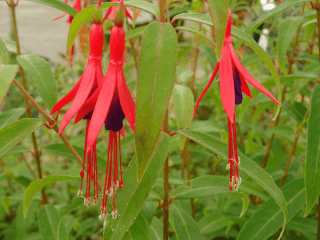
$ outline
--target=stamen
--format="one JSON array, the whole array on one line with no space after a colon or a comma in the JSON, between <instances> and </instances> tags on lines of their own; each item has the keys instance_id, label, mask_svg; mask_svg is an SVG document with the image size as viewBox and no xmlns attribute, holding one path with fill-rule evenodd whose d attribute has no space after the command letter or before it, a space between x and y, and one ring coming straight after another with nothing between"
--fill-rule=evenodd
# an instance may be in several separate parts
<instances>
[{"instance_id":1,"label":"stamen","mask_svg":"<svg viewBox=\"0 0 320 240\"><path fill-rule=\"evenodd\" d=\"M230 164L229 163L226 165L226 169L227 171L230 170Z\"/></svg>"},{"instance_id":2,"label":"stamen","mask_svg":"<svg viewBox=\"0 0 320 240\"><path fill-rule=\"evenodd\" d=\"M78 192L78 197L83 197L83 194L80 188Z\"/></svg>"},{"instance_id":3,"label":"stamen","mask_svg":"<svg viewBox=\"0 0 320 240\"><path fill-rule=\"evenodd\" d=\"M114 209L111 214L113 219L116 219L117 217L117 210Z\"/></svg>"}]
</instances>

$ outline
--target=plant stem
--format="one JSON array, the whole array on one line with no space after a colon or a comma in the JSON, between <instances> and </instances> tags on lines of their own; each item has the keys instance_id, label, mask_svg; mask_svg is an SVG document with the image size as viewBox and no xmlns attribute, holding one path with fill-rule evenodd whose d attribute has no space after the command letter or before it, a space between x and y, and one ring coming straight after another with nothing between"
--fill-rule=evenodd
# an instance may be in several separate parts
<instances>
[{"instance_id":1,"label":"plant stem","mask_svg":"<svg viewBox=\"0 0 320 240\"><path fill-rule=\"evenodd\" d=\"M318 38L318 47L320 47L320 0L316 0L316 8L317 18L317 22ZM319 64L320 62L320 54L318 54L319 58Z\"/></svg>"},{"instance_id":2,"label":"plant stem","mask_svg":"<svg viewBox=\"0 0 320 240\"><path fill-rule=\"evenodd\" d=\"M301 132L309 114L310 110L310 108L309 107L305 114L302 121L295 134L294 142L289 155L284 171L284 175L282 179L281 178L280 189L283 185L285 180L288 175L288 172L292 157L295 155L297 145Z\"/></svg>"},{"instance_id":3,"label":"plant stem","mask_svg":"<svg viewBox=\"0 0 320 240\"><path fill-rule=\"evenodd\" d=\"M21 91L30 101L33 105L47 121L48 121L49 125L53 125L55 122L54 120L50 118L47 114L37 103L23 87L15 78L13 82L16 84L16 85ZM79 155L75 150L63 133L62 132L59 136L62 140L73 155L82 166L82 159ZM58 134L59 130L59 129L57 125L52 126L52 127Z\"/></svg>"},{"instance_id":4,"label":"plant stem","mask_svg":"<svg viewBox=\"0 0 320 240\"><path fill-rule=\"evenodd\" d=\"M16 17L15 10L16 4L15 6L14 0L11 0L10 2L12 26L13 26L14 36L17 48L17 56L21 55L18 33ZM34 151L34 155L36 162L38 173L39 178L42 179L42 173L40 156L36 139L36 138L34 131L31 135L33 146ZM29 103L27 98L28 97L24 96L24 99L26 111L28 118L31 118L32 116ZM20 74L22 82L23 87L26 89L26 82L25 78L24 71L20 65L19 66ZM48 202L47 197L43 188L41 192L42 192L42 203L45 204Z\"/></svg>"},{"instance_id":5,"label":"plant stem","mask_svg":"<svg viewBox=\"0 0 320 240\"><path fill-rule=\"evenodd\" d=\"M302 25L302 23L298 26L297 33L295 37L295 41L293 47L290 57L288 61L289 63L288 70L288 74L292 74L292 67L295 61L294 61L296 50L298 44L298 40L300 32ZM274 140L275 134L272 134L272 135L268 144L266 155L263 160L262 165L262 166L264 169L266 165L269 157L270 155L272 144ZM277 126L279 122L280 116L282 111L282 107L276 119L274 126ZM282 93L282 101L284 101L287 89L285 86ZM304 2L302 8L301 12L301 16L303 16L305 7L305 3ZM319 57L320 59L320 56Z\"/></svg>"},{"instance_id":6,"label":"plant stem","mask_svg":"<svg viewBox=\"0 0 320 240\"><path fill-rule=\"evenodd\" d=\"M162 203L163 209L163 240L168 240L169 238L169 155L168 155L165 161L163 171L164 171L163 176L163 205ZM158 4L160 11L160 24L166 22L166 17L165 13L166 5L166 0L158 0ZM163 131L169 134L170 135L169 125L168 116L168 108L166 111L163 127Z\"/></svg>"},{"instance_id":7,"label":"plant stem","mask_svg":"<svg viewBox=\"0 0 320 240\"><path fill-rule=\"evenodd\" d=\"M131 46L132 52L134 59L136 70L138 73L138 59L135 49L134 41L131 39L130 38L129 42ZM126 18L126 22L129 30L132 29L132 28L129 23L127 17Z\"/></svg>"},{"instance_id":8,"label":"plant stem","mask_svg":"<svg viewBox=\"0 0 320 240\"><path fill-rule=\"evenodd\" d=\"M314 29L310 44L308 45L310 46L309 51L309 55L312 55L314 44L315 37L316 33L317 25L316 23Z\"/></svg>"}]
</instances>

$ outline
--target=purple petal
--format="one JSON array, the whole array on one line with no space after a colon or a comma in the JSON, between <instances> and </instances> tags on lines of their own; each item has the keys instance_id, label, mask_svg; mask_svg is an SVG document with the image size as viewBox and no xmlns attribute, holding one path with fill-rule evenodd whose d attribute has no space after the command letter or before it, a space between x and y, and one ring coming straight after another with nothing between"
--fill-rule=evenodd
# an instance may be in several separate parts
<instances>
[{"instance_id":1,"label":"purple petal","mask_svg":"<svg viewBox=\"0 0 320 240\"><path fill-rule=\"evenodd\" d=\"M105 129L108 130L113 130L111 131L117 132L121 130L123 126L123 120L125 117L125 116L121 107L120 100L119 102L119 98L116 93L112 102L107 116L105 120Z\"/></svg>"},{"instance_id":2,"label":"purple petal","mask_svg":"<svg viewBox=\"0 0 320 240\"><path fill-rule=\"evenodd\" d=\"M242 97L241 85L241 81L240 76L238 71L234 66L234 71L233 76L234 80L235 96L235 104L238 105L242 103L243 95Z\"/></svg>"}]
</instances>

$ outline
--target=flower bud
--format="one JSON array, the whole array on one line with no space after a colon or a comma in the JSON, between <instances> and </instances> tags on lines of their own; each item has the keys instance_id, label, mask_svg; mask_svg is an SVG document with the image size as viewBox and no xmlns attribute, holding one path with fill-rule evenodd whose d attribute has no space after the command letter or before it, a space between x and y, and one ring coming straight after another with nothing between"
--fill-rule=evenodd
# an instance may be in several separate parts
<instances>
[{"instance_id":1,"label":"flower bud","mask_svg":"<svg viewBox=\"0 0 320 240\"><path fill-rule=\"evenodd\" d=\"M114 20L115 26L117 26L122 27L123 25L125 14L125 9L123 5L123 1L122 3L121 1L117 8L115 13Z\"/></svg>"}]
</instances>

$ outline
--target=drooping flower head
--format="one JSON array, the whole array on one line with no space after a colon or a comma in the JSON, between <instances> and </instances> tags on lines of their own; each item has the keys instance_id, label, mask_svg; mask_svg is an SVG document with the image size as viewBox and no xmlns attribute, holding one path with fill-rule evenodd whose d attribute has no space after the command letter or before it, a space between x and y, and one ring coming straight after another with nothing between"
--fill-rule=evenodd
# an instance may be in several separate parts
<instances>
[{"instance_id":1,"label":"drooping flower head","mask_svg":"<svg viewBox=\"0 0 320 240\"><path fill-rule=\"evenodd\" d=\"M110 43L110 58L107 72L102 82L91 96L81 108L76 117L75 123L86 117L91 116L91 122L88 130L87 143L87 154L93 148L101 128L104 124L105 129L109 131L108 155L107 161L105 183L102 202L100 219L103 220L107 212L107 196L113 196L113 210L111 214L113 218L117 218L117 212L115 206L115 195L118 187L122 188L123 184L121 162L120 133L124 138L123 123L125 117L134 132L135 128L135 104L132 98L128 87L125 81L123 70L123 55L125 47L125 32L123 27L124 9L122 0L118 6L115 14L114 21L115 25L112 29ZM120 160L118 164L118 159Z\"/></svg>"},{"instance_id":2,"label":"drooping flower head","mask_svg":"<svg viewBox=\"0 0 320 240\"><path fill-rule=\"evenodd\" d=\"M217 62L212 75L207 85L197 101L193 117L194 118L199 104L202 98L212 83L218 71L220 71L220 93L223 107L228 117L228 129L229 139L228 143L229 147L227 170L230 170L230 180L229 189L237 190L241 182L238 166L240 163L240 159L238 155L236 127L235 120L235 105L241 104L243 99L242 93L246 94L248 97L252 98L249 86L246 81L273 100L275 103L280 104L267 89L266 89L254 79L242 65L235 53L232 43L231 34L232 17L229 9L228 21L222 50L221 61Z\"/></svg>"},{"instance_id":3,"label":"drooping flower head","mask_svg":"<svg viewBox=\"0 0 320 240\"><path fill-rule=\"evenodd\" d=\"M100 0L96 7L90 33L90 51L87 65L84 72L79 80L72 90L59 101L55 104L50 114L52 114L58 111L67 104L73 101L63 118L60 126L59 135L63 131L69 122L80 109L85 102L94 91L102 83L103 75L101 64L103 41L102 14L101 3ZM86 192L85 205L90 206L90 182L94 180L94 204L96 204L98 196L97 166L96 143L94 142L88 152L86 149L87 145L88 130L91 120L90 116L87 116L87 121L83 162L83 168L80 173L81 179L81 187L78 193L79 196L82 196L82 190L86 158L87 156L87 164L86 168L87 176Z\"/></svg>"},{"instance_id":4,"label":"drooping flower head","mask_svg":"<svg viewBox=\"0 0 320 240\"><path fill-rule=\"evenodd\" d=\"M116 11L117 7L115 5L114 7L110 7L106 13L103 19L103 22L109 17L111 21L113 21ZM125 13L126 17L127 17L132 20L133 19L131 15L125 6ZM111 0L111 2L118 2L118 0Z\"/></svg>"},{"instance_id":5,"label":"drooping flower head","mask_svg":"<svg viewBox=\"0 0 320 240\"><path fill-rule=\"evenodd\" d=\"M81 0L74 0L72 7L73 8L79 12L80 12L82 8L81 5ZM71 49L68 61L68 63L71 67L73 63L74 49L74 44L73 44ZM69 16L66 22L67 24L71 24L72 21L74 17L70 15ZM67 15L67 13L65 13L53 19L52 21L55 21ZM64 3L68 3L69 0L65 0Z\"/></svg>"}]
</instances>

